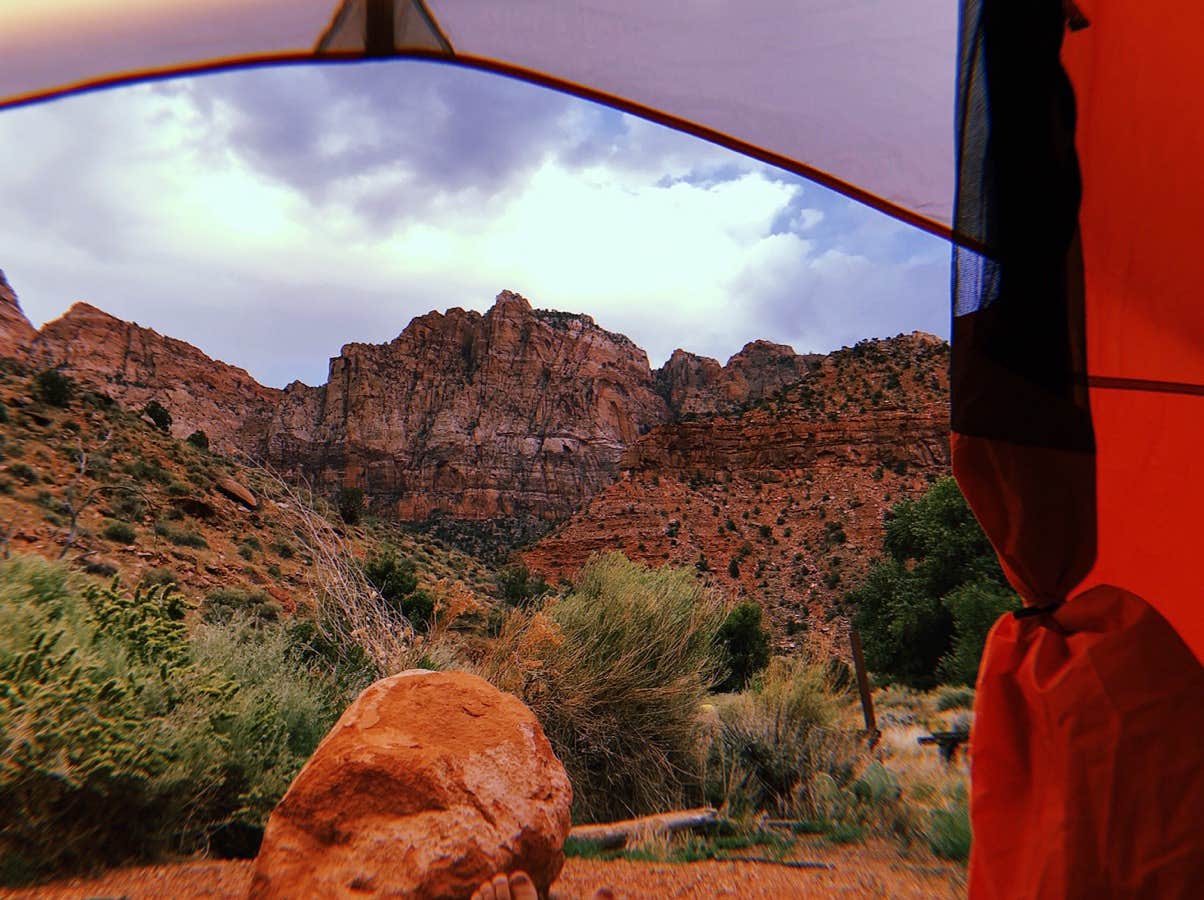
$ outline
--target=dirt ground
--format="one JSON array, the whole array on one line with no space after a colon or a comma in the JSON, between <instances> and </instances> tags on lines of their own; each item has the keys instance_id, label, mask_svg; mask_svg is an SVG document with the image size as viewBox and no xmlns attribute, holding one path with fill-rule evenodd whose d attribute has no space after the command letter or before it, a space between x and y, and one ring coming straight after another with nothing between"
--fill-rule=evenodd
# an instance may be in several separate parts
<instances>
[{"instance_id":1,"label":"dirt ground","mask_svg":"<svg viewBox=\"0 0 1204 900\"><path fill-rule=\"evenodd\" d=\"M780 900L835 897L931 900L965 897L964 868L919 853L903 858L893 846L881 843L839 846L818 842L798 845L789 859L827 863L830 869L798 868L766 862L708 861L689 863L666 863L569 859L552 893L553 900L589 898L598 886L609 886L619 900L650 897L697 900L716 897ZM160 900L243 900L251 879L251 862L202 860L113 870L95 878L65 880L22 891L0 889L2 900Z\"/></svg>"}]
</instances>

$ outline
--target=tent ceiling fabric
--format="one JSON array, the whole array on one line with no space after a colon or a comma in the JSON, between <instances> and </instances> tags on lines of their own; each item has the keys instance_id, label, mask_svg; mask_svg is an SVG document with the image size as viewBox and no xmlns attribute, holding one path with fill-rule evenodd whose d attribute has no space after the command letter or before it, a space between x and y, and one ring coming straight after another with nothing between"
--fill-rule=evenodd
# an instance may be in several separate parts
<instances>
[{"instance_id":1,"label":"tent ceiling fabric","mask_svg":"<svg viewBox=\"0 0 1204 900\"><path fill-rule=\"evenodd\" d=\"M669 120L810 175L914 223L943 234L951 221L953 179L953 119L958 9L954 0L712 0L574 0L429 0L425 3L397 2L399 30L424 5L461 62L526 75ZM322 0L72 0L38 5L0 0L0 106L138 73L190 70L247 59L296 59L310 53L345 4ZM432 54L429 32L417 27L415 45L399 47L399 53ZM354 0L348 19L362 18L365 0ZM346 52L343 36L329 47Z\"/></svg>"}]
</instances>

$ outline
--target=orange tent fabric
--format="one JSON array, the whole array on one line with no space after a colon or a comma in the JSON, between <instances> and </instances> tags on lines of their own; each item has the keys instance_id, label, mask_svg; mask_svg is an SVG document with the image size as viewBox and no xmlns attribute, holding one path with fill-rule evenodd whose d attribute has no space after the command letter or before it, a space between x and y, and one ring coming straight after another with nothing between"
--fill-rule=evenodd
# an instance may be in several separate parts
<instances>
[{"instance_id":1,"label":"orange tent fabric","mask_svg":"<svg viewBox=\"0 0 1204 900\"><path fill-rule=\"evenodd\" d=\"M1082 0L1075 5L1080 27L1065 33L1060 54L1077 103L1075 140L1082 187L1077 250L1081 247L1082 357L1070 352L1069 381L1089 388L1090 446L1017 446L998 436L954 435L955 469L1025 602L1052 610L1025 618L1004 617L990 634L979 677L973 741L971 897L1195 897L1204 883L1204 835L1197 812L1204 804L1204 607L1196 554L1204 485L1196 460L1204 440L1204 322L1196 260L1200 221L1204 220L1204 117L1197 85L1204 12L1198 5Z\"/></svg>"}]
</instances>

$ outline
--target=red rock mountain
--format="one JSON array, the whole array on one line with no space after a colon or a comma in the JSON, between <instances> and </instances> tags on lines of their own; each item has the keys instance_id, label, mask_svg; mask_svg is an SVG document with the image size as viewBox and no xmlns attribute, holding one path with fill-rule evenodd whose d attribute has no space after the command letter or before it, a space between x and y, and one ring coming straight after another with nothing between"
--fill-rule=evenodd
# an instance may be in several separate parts
<instances>
[{"instance_id":1,"label":"red rock mountain","mask_svg":"<svg viewBox=\"0 0 1204 900\"><path fill-rule=\"evenodd\" d=\"M858 580L881 545L883 515L894 501L922 493L933 479L948 472L947 344L931 335L919 333L868 342L828 355L793 386L741 413L662 425L648 432L622 456L620 477L567 521L523 554L528 565L552 579L571 575L592 553L618 549L637 561L696 565L726 592L755 599L768 611L778 634L786 637L809 627L830 633L832 601Z\"/></svg>"},{"instance_id":2,"label":"red rock mountain","mask_svg":"<svg viewBox=\"0 0 1204 900\"><path fill-rule=\"evenodd\" d=\"M198 429L205 431L216 450L257 452L264 442L269 417L283 394L279 390L261 386L245 370L213 359L190 344L112 316L86 303L77 302L62 316L45 324L25 347L25 358L38 367L60 367L72 376L105 392L126 407L140 408L153 399L167 408L173 417L172 432L182 438Z\"/></svg>"},{"instance_id":3,"label":"red rock mountain","mask_svg":"<svg viewBox=\"0 0 1204 900\"><path fill-rule=\"evenodd\" d=\"M22 310L15 292L8 283L2 270L0 270L0 356L20 356L37 333Z\"/></svg>"},{"instance_id":4,"label":"red rock mountain","mask_svg":"<svg viewBox=\"0 0 1204 900\"><path fill-rule=\"evenodd\" d=\"M324 489L340 485L362 486L375 509L405 520L423 519L437 511L468 520L508 516L561 519L615 478L620 455L641 433L668 418L664 402L656 392L646 354L626 337L603 330L588 316L533 309L522 296L504 291L485 315L457 308L416 318L394 341L383 345L349 344L331 362L328 383L315 389L295 382L286 389L270 427L267 449L269 461L287 474L306 477Z\"/></svg>"},{"instance_id":5,"label":"red rock mountain","mask_svg":"<svg viewBox=\"0 0 1204 900\"><path fill-rule=\"evenodd\" d=\"M327 493L344 486L362 487L376 513L416 521L436 515L480 522L508 519L535 524L509 533L529 535L578 512L560 531L530 552L530 561L550 574L564 574L595 550L621 547L638 559L706 563L724 572L737 555L734 586L746 593L770 591L792 599L831 591L812 551L827 522L840 523L853 550L876 544L881 511L891 498L917 490L946 465L945 346L930 335L871 342L826 357L797 355L788 347L758 340L725 364L678 350L661 370L651 371L645 353L624 336L601 329L589 316L535 309L519 295L504 290L486 314L456 309L417 317L389 344L349 344L330 363L329 380L317 388L295 383L282 391L263 387L242 369L211 359L195 347L79 303L34 333L6 281L0 283L0 354L19 355L35 366L57 366L135 409L154 399L170 410L178 437L202 428L216 449L250 452Z\"/></svg>"},{"instance_id":6,"label":"red rock mountain","mask_svg":"<svg viewBox=\"0 0 1204 900\"><path fill-rule=\"evenodd\" d=\"M656 374L656 383L674 419L733 411L750 402L773 395L783 388L800 380L823 356L817 354L802 356L795 353L789 346L758 340L748 344L722 367L717 360L678 349Z\"/></svg>"}]
</instances>

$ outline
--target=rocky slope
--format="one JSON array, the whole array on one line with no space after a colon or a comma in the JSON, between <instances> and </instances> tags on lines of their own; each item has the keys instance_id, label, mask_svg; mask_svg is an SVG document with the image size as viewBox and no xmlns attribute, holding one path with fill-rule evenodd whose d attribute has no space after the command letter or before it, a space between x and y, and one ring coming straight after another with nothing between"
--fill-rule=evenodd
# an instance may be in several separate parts
<instances>
[{"instance_id":1,"label":"rocky slope","mask_svg":"<svg viewBox=\"0 0 1204 900\"><path fill-rule=\"evenodd\" d=\"M190 344L112 316L87 303L77 302L62 316L45 324L26 344L24 356L35 367L60 367L74 378L104 392L129 409L139 409L153 399L169 410L173 418L172 432L181 438L200 428L207 434L214 448L226 452L238 450L254 453L264 444L270 414L280 399L281 391L260 385L245 370L213 359Z\"/></svg>"},{"instance_id":2,"label":"rocky slope","mask_svg":"<svg viewBox=\"0 0 1204 900\"><path fill-rule=\"evenodd\" d=\"M388 345L349 344L331 362L328 383L315 389L295 382L286 389L269 428L267 459L284 473L307 478L323 489L341 485L361 486L375 510L405 520L419 520L437 513L464 519L503 517L550 519L562 517L614 479L620 454L643 432L668 418L664 402L656 392L645 353L625 337L600 329L589 316L535 310L519 295L504 291L486 314L454 309L417 318Z\"/></svg>"},{"instance_id":3,"label":"rocky slope","mask_svg":"<svg viewBox=\"0 0 1204 900\"><path fill-rule=\"evenodd\" d=\"M921 493L932 479L948 471L947 344L934 337L918 333L881 341L867 341L824 358L793 386L739 414L668 424L653 429L623 454L620 478L557 530L523 554L528 565L551 578L572 574L592 553L618 549L635 559L652 563L695 564L715 584L734 595L754 598L767 609L779 635L785 639L809 627L830 632L831 600L856 583L880 545L884 512L897 500Z\"/></svg>"},{"instance_id":4,"label":"rocky slope","mask_svg":"<svg viewBox=\"0 0 1204 900\"><path fill-rule=\"evenodd\" d=\"M605 515L607 502L654 477L682 483L727 477L752 484L868 464L880 455L909 461L916 452L909 435L943 428L944 407L916 413L904 403L861 397L864 414L824 407L840 390L839 357L800 356L788 347L763 341L750 343L726 363L678 350L660 370L651 371L645 353L625 337L602 329L588 316L534 309L520 296L505 290L486 314L456 309L417 317L390 344L349 344L330 363L328 383L314 388L297 382L282 391L261 386L243 370L212 359L193 346L79 303L34 333L6 282L0 287L0 354L19 355L34 367L55 366L135 410L155 399L171 412L176 437L204 429L217 451L243 450L329 494L342 487L361 487L373 511L390 518L461 523L496 532L488 541L530 537L572 514L626 473L592 515ZM581 554L565 550L540 561L559 571ZM918 465L941 465L944 433L937 448L925 450ZM867 378L885 379L869 359L858 360ZM580 548L606 546L604 527ZM571 525L564 540L580 542L579 529ZM730 550L722 543L709 551L726 559ZM866 355L868 344L848 353Z\"/></svg>"}]
</instances>

